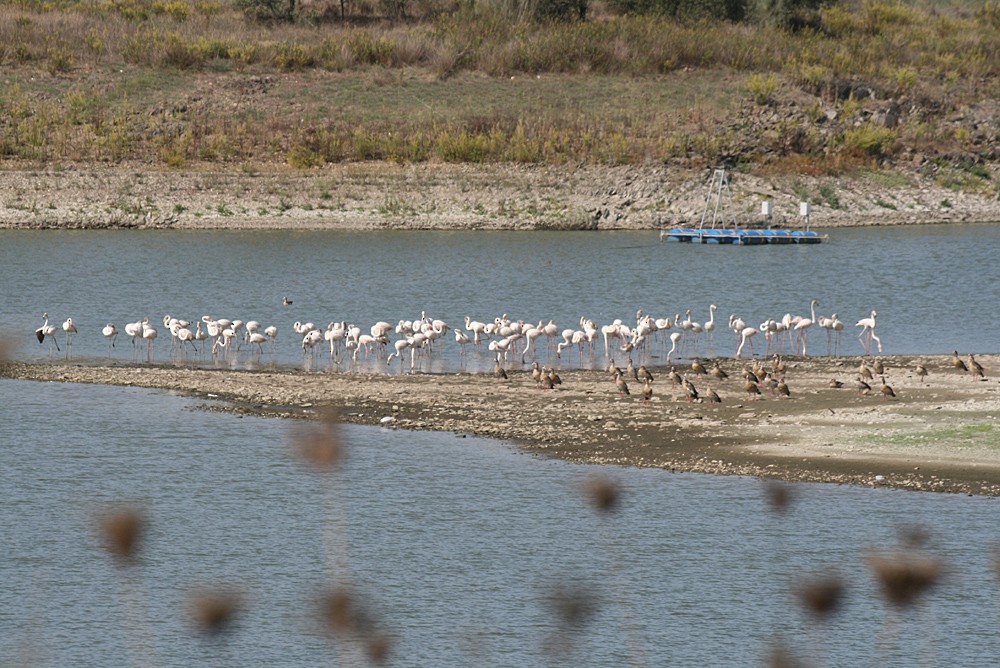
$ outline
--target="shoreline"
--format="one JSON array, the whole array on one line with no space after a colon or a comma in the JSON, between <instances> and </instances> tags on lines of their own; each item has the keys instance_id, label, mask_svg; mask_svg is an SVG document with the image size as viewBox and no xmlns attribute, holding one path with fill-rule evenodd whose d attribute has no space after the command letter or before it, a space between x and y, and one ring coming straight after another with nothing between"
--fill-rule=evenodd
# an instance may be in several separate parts
<instances>
[{"instance_id":1,"label":"shoreline","mask_svg":"<svg viewBox=\"0 0 1000 668\"><path fill-rule=\"evenodd\" d=\"M296 170L280 164L249 168L209 165L179 171L155 170L141 164L107 167L90 164L49 166L36 170L0 165L0 229L385 230L644 230L679 225L697 225L704 214L709 170L661 166L462 164L370 162L329 165L311 170ZM853 176L821 177L732 173L733 207L741 222L764 226L758 215L763 201L773 202L772 227L800 229L799 202L811 201L811 227L823 230L857 226L1000 222L1000 198L948 189L917 173L867 171Z\"/></svg>"},{"instance_id":2,"label":"shoreline","mask_svg":"<svg viewBox=\"0 0 1000 668\"><path fill-rule=\"evenodd\" d=\"M718 359L731 378L722 382L691 376L703 394L710 388L722 395L722 404L687 402L684 388L672 386L663 368L654 368L653 399L642 400L641 384L632 381L632 395L622 396L607 371L560 371L563 383L554 390L536 389L529 370L511 370L509 382L497 382L491 374L450 373L408 375L307 372L276 368L250 371L195 369L170 366L87 366L76 364L9 361L0 363L0 377L20 380L89 383L155 388L218 401L209 409L277 417L314 417L321 406L334 406L344 422L379 425L388 417L393 428L443 431L512 441L527 452L574 462L662 468L679 471L983 495L1000 497L1000 445L995 443L1000 427L1000 385L988 370L1000 368L1000 355L978 356L988 372L985 381L975 381L953 369L950 356L940 355L882 356L896 399L883 399L877 376L869 396L859 396L855 388L859 358L786 358L790 398L776 398L766 391L757 399L742 391L742 360ZM912 369L921 363L930 371L924 385ZM830 379L842 380L843 388L830 388Z\"/></svg>"}]
</instances>

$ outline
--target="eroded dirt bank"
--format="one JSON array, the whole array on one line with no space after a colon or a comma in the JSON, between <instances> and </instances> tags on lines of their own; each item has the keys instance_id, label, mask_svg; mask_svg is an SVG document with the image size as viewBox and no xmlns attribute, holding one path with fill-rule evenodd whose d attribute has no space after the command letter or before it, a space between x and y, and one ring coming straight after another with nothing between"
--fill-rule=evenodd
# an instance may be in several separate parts
<instances>
[{"instance_id":1,"label":"eroded dirt bank","mask_svg":"<svg viewBox=\"0 0 1000 668\"><path fill-rule=\"evenodd\" d=\"M989 369L1000 369L1000 356L981 357L987 379L977 381L953 368L951 356L884 357L885 377L897 396L885 397L876 374L870 395L857 392L859 358L816 358L787 360L786 378L791 397L773 396L764 382L759 398L745 392L741 361L719 360L731 377L722 381L679 367L704 397L711 388L721 396L722 404L688 400L686 390L671 383L665 369L654 369L653 397L644 401L640 383L630 379L630 395L621 395L609 374L602 371L560 371L562 383L553 390L537 389L529 369L509 372L509 381L499 381L490 374L456 374L376 375L285 370L243 371L192 369L164 366L94 366L52 363L7 362L0 365L0 376L26 380L127 385L166 389L217 400L216 409L288 417L314 417L319 406L335 405L344 421L367 424L387 423L395 428L440 430L515 441L531 452L582 462L867 485L1000 496L1000 388ZM918 363L930 372L923 383L915 372ZM831 380L840 380L844 387L831 387Z\"/></svg>"},{"instance_id":2,"label":"eroded dirt bank","mask_svg":"<svg viewBox=\"0 0 1000 668\"><path fill-rule=\"evenodd\" d=\"M569 165L555 167L500 164L401 164L373 162L331 165L310 170L295 170L276 164L253 172L210 165L178 171L149 169L148 165L64 165L36 170L7 169L0 179L0 228L106 229L110 228L175 229L506 230L637 230L698 223L705 210L709 170L672 167ZM1000 221L1000 201L994 193L975 194L941 186L932 179L916 173L875 173L820 178L796 174L769 177L732 173L732 211L742 224L761 223L759 212L765 199L773 204L772 226L801 227L799 202L812 202L811 226L821 229L854 226Z\"/></svg>"}]
</instances>

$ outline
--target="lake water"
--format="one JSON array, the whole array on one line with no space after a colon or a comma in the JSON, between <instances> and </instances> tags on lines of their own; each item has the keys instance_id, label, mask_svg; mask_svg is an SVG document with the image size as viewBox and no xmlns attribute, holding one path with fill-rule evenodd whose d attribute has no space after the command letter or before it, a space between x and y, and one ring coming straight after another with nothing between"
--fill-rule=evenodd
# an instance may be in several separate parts
<instances>
[{"instance_id":1,"label":"lake water","mask_svg":"<svg viewBox=\"0 0 1000 668\"><path fill-rule=\"evenodd\" d=\"M194 400L139 389L0 381L0 486L6 493L0 516L0 664L99 666L137 665L308 666L355 662L342 644L332 644L313 619L315 596L333 576L332 564L345 564L376 617L393 636L392 666L688 665L759 666L771 642L780 635L797 653L829 666L991 665L1000 653L1000 599L992 552L1000 534L994 499L818 485L796 485L798 500L784 517L768 510L759 480L581 466L527 456L503 442L347 426L348 462L331 483L302 467L288 449L289 423L199 411ZM330 366L304 357L291 323L413 319L422 312L455 324L502 315L574 327L582 315L603 324L617 318L633 322L636 311L706 320L708 303L719 304L715 352L732 356L736 342L720 327L732 312L753 323L788 312L806 314L812 297L847 322L841 352L861 353L852 324L874 308L886 353L997 352L998 225L840 230L823 246L740 248L660 244L654 233L0 232L0 334L15 341L19 358L65 358L32 338L43 310L57 323L71 315L80 329L71 359L135 362L127 337L111 352L98 332L105 323L206 315L257 320L282 328L274 352L233 358L172 354L163 327L152 360L177 364ZM948 575L920 609L894 623L863 560L867 551L897 546L900 528L922 526L931 538L926 550L946 561ZM121 499L140 503L152 521L140 566L123 573L103 553L92 526L94 513ZM235 633L214 641L196 635L184 619L184 603L191 588L221 583L239 587L250 604ZM849 584L846 606L824 631L811 625L788 592L798 577L833 567ZM560 586L595 599L593 618L558 655L549 652L561 626L547 599ZM612 520L595 515L578 488L594 471L613 476L625 490L622 507ZM493 363L485 351L463 361L450 340L427 369L481 368ZM809 351L825 353L825 338L814 332ZM582 363L603 364L603 351Z\"/></svg>"},{"instance_id":2,"label":"lake water","mask_svg":"<svg viewBox=\"0 0 1000 668\"><path fill-rule=\"evenodd\" d=\"M291 453L288 422L192 410L199 402L154 391L0 380L3 503L0 517L0 664L53 666L315 666L351 662L343 644L332 644L315 619L315 597L345 564L367 607L394 639L390 666L695 665L760 666L773 640L781 636L796 653L834 666L991 665L1000 651L1000 598L992 551L999 536L996 499L807 484L795 485L795 501L783 516L769 509L758 479L580 466L527 456L498 441L348 426L342 431L348 454L343 469L330 480L308 469ZM898 531L921 526L930 537L925 551L944 560L948 574L922 605L894 623L863 560L870 550L898 546ZM104 552L94 529L94 514L124 499L143 506L151 524L139 564L123 573ZM222 584L239 588L249 605L232 633L215 640L196 634L185 615L187 596L196 588ZM844 607L824 630L809 622L789 591L802 577L832 568L848 582ZM559 636L560 619L548 601L559 587L594 601L593 615L580 633ZM595 470L618 481L624 493L620 509L610 518L600 518L580 490ZM567 641L560 654L550 651L557 636Z\"/></svg>"},{"instance_id":3,"label":"lake water","mask_svg":"<svg viewBox=\"0 0 1000 668\"><path fill-rule=\"evenodd\" d=\"M655 232L474 232L116 231L100 232L0 231L0 330L21 344L19 355L37 357L65 355L33 339L45 310L57 326L71 316L79 329L70 355L77 360L153 361L163 363L250 366L285 364L327 370L326 356L306 357L292 323L344 321L358 324L366 334L374 322L420 319L422 313L461 328L467 316L488 323L506 313L513 320L554 322L560 328L578 328L582 316L601 326L618 319L634 326L636 310L670 319L691 309L694 322L708 321L710 303L718 305L714 337L685 345L685 354L734 356L736 336L725 329L730 313L753 325L788 314L810 316L810 299L818 299L817 316L837 313L845 325L838 352L855 357L863 352L854 322L878 310L877 331L886 353L998 352L1000 273L993 256L1000 245L1000 224L965 225L835 230L829 243L811 246L726 247L659 242ZM244 347L239 356L213 358L204 352L173 353L161 318L166 314L196 322L202 317L254 320L280 329L275 347L258 356ZM108 321L122 327L145 316L160 330L152 354L133 352L129 338L122 333L113 352L99 332ZM485 349L462 360L450 333L436 356L420 368L432 371L492 368L493 355ZM603 345L597 354L580 359L574 354L542 357L556 366L604 366ZM810 354L827 354L827 335L814 326L808 342ZM361 354L356 365L347 360L332 368L385 370L384 363L366 362ZM664 364L665 347L650 348L648 362ZM756 353L764 349L762 337L756 337Z\"/></svg>"}]
</instances>

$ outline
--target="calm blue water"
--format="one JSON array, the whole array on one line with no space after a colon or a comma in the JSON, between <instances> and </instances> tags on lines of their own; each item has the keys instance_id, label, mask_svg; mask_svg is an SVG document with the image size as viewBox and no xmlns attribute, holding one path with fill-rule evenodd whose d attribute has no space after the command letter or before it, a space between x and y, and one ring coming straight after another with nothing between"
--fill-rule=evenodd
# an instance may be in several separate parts
<instances>
[{"instance_id":1,"label":"calm blue water","mask_svg":"<svg viewBox=\"0 0 1000 668\"><path fill-rule=\"evenodd\" d=\"M313 620L314 597L344 561L371 609L395 638L392 666L690 665L759 666L770 642L780 634L797 653L829 666L991 665L1000 651L1000 607L991 549L1000 538L994 500L817 485L798 485L800 500L783 520L766 510L759 480L579 466L524 456L502 443L435 434L347 427L351 456L331 488L288 453L288 423L196 411L192 400L137 389L0 381L0 610L0 664L99 666L139 665L302 666L357 663L342 645L332 645ZM161 325L152 361L243 366L277 364L329 369L325 360L304 358L291 323L413 319L423 312L457 325L502 315L575 327L581 317L632 322L636 311L704 320L713 301L723 322L733 312L752 323L787 313L806 314L812 297L847 322L841 352L860 354L852 323L875 307L886 352L997 351L998 225L841 230L824 246L740 248L659 244L654 233L0 232L0 334L16 341L20 358L63 358L33 340L43 310L57 323L71 315L80 329L71 359L130 364L147 358L122 337L110 352L98 330L149 316L253 318L282 328L274 352L230 358L173 354ZM896 546L898 529L916 524L928 529L931 553L947 561L948 577L914 617L892 626L863 560L867 550ZM94 513L122 499L145 506L153 522L141 566L125 577L109 563L92 528ZM239 586L251 604L237 631L219 643L198 637L184 619L184 605L191 588L220 583ZM846 607L824 633L811 627L787 592L797 577L830 567L838 568L850 585ZM546 653L559 626L546 596L557 586L585 589L600 602L584 633L570 636L569 654ZM626 490L624 506L611 523L595 516L577 488L595 469L617 478ZM485 351L462 361L451 339L427 369L479 368L493 363ZM716 353L731 355L736 344L719 326L713 344ZM814 332L809 350L825 353L825 339ZM583 364L602 364L603 351Z\"/></svg>"},{"instance_id":2,"label":"calm blue water","mask_svg":"<svg viewBox=\"0 0 1000 668\"><path fill-rule=\"evenodd\" d=\"M760 480L581 466L527 456L498 441L347 426L347 464L331 482L302 466L290 451L288 422L197 411L195 400L129 388L0 381L3 504L0 523L0 664L52 666L313 666L353 662L315 623L313 602L337 564L346 564L368 607L395 639L390 666L700 665L760 666L773 638L781 637L801 656L833 666L991 665L1000 651L1000 601L991 550L1000 536L995 499L805 484L795 486L797 500L783 518L768 510ZM947 562L947 577L918 610L893 627L863 560L868 551L896 546L899 529L922 526L930 535L927 551ZM151 520L140 566L124 576L104 553L93 527L94 514L123 499L141 504ZM240 588L250 603L234 632L216 641L195 634L184 613L187 596L195 588L223 583ZM788 592L802 577L833 567L849 582L845 607L825 630L813 627ZM587 592L597 603L592 619L559 656L546 651L560 627L548 596L558 587ZM579 487L596 470L617 480L625 492L613 522L596 516Z\"/></svg>"},{"instance_id":3,"label":"calm blue water","mask_svg":"<svg viewBox=\"0 0 1000 668\"><path fill-rule=\"evenodd\" d=\"M422 312L460 328L466 316L488 322L502 315L530 322L553 319L560 328L579 328L580 317L591 318L600 326L618 319L634 325L636 310L670 319L691 309L693 321L706 322L710 303L718 304L715 335L686 346L685 355L734 355L737 341L724 327L731 313L754 325L786 314L809 316L810 299L818 299L817 316L838 313L845 326L838 351L844 355L862 354L854 323L875 308L885 353L999 352L1000 315L992 305L1000 301L1000 274L993 256L1000 245L1000 224L834 230L830 243L813 246L720 247L659 242L656 232L472 232L116 231L102 232L0 231L0 330L20 343L20 356L42 357L58 355L32 338L45 310L57 325L72 316L79 330L71 354L78 361L112 358L123 363L148 359L145 349L136 354L123 334L112 352L99 331L109 321L122 326L146 317L160 329L151 359L156 362L253 366L276 363L327 369L326 358L306 359L291 324L310 321L324 329L331 320L358 324L366 333L374 322L419 319ZM273 351L214 360L204 353L172 353L162 318L166 314L196 322L204 315L277 325L280 335ZM492 366L492 354L484 350L462 362L450 333L441 350L420 368L437 371ZM550 360L558 366L604 366L602 351L581 361L574 355ZM815 326L809 338L810 354L827 354L826 334ZM358 367L385 369L360 355ZM662 350L651 349L649 362L663 361ZM284 295L294 302L282 307Z\"/></svg>"}]
</instances>

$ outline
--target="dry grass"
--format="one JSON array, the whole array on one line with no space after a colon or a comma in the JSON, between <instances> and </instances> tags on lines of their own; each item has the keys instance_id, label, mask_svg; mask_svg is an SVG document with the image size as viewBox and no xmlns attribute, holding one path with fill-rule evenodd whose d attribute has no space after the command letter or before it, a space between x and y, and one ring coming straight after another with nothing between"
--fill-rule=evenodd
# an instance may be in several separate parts
<instances>
[{"instance_id":1,"label":"dry grass","mask_svg":"<svg viewBox=\"0 0 1000 668\"><path fill-rule=\"evenodd\" d=\"M841 172L841 161L890 162L903 144L944 152L979 150L979 136L942 129L939 121L950 110L1000 94L1000 25L991 6L946 11L878 2L833 5L823 11L819 30L776 35L763 27L725 23L681 23L659 18L606 16L588 22L545 24L513 22L500 11L444 12L448 7L426 5L429 19L406 23L325 21L267 25L251 22L227 5L176 1L44 4L27 1L0 6L0 58L6 73L0 95L0 156L23 161L143 161L178 168L190 162L287 162L297 167L358 160L624 164L695 159L775 162L775 168ZM869 102L852 97L857 90L872 91L876 100L914 100L925 111L890 130L867 120ZM789 122L762 129L747 126L744 116L756 105L783 109ZM823 106L839 108L844 121L830 132L821 126ZM802 116L818 125L804 132Z\"/></svg>"}]
</instances>

